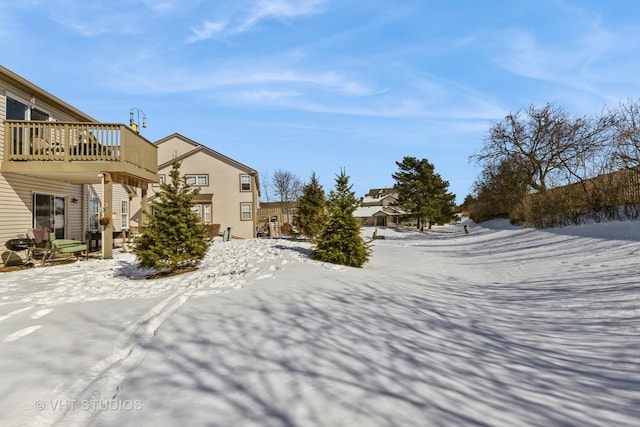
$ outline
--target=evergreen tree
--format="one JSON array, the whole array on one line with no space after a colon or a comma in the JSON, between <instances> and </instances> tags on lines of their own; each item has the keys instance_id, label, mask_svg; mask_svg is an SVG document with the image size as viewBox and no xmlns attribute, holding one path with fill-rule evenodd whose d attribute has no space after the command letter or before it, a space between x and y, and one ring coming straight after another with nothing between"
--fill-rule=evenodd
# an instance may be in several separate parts
<instances>
[{"instance_id":1,"label":"evergreen tree","mask_svg":"<svg viewBox=\"0 0 640 427\"><path fill-rule=\"evenodd\" d=\"M326 204L325 193L314 172L311 176L310 182L303 187L302 194L299 200L299 204L296 216L294 220L295 225L299 228L300 232L306 236L311 242L315 242L316 237L318 236L325 224L326 218Z\"/></svg>"},{"instance_id":2,"label":"evergreen tree","mask_svg":"<svg viewBox=\"0 0 640 427\"><path fill-rule=\"evenodd\" d=\"M355 267L361 267L369 260L370 249L361 236L361 227L357 218L352 215L360 201L355 197L355 193L351 191L352 187L349 183L349 178L343 169L336 179L336 189L330 191L328 203L329 211L329 218L326 225L317 240L316 246L312 253L312 258L326 262Z\"/></svg>"},{"instance_id":3,"label":"evergreen tree","mask_svg":"<svg viewBox=\"0 0 640 427\"><path fill-rule=\"evenodd\" d=\"M154 216L144 212L149 218L149 223L144 232L135 242L136 246L134 251L142 268L162 268L172 271L197 265L204 256L208 248L205 231L198 216L191 210L193 198L199 193L199 188L194 189L187 182L185 177L180 178L180 162L175 162L169 175L169 182L160 185L160 190L157 194L157 200L154 204Z\"/></svg>"},{"instance_id":4,"label":"evergreen tree","mask_svg":"<svg viewBox=\"0 0 640 427\"><path fill-rule=\"evenodd\" d=\"M418 227L423 230L425 221L429 220L429 229L433 223L446 223L455 218L455 195L447 191L449 183L441 178L435 171L434 165L426 159L419 160L414 157L404 157L403 162L395 162L400 170L391 176L397 181L393 188L398 192L398 204L417 219Z\"/></svg>"}]
</instances>

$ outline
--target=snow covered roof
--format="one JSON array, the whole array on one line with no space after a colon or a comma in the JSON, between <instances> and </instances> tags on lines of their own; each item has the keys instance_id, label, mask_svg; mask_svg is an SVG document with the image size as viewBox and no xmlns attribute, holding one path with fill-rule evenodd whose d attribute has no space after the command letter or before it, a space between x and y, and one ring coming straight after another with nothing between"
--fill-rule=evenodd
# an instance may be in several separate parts
<instances>
[{"instance_id":1,"label":"snow covered roof","mask_svg":"<svg viewBox=\"0 0 640 427\"><path fill-rule=\"evenodd\" d=\"M388 216L393 216L402 215L404 212L400 209L394 207L386 206L361 206L354 211L353 215L360 218L366 218L370 217L383 215Z\"/></svg>"},{"instance_id":2,"label":"snow covered roof","mask_svg":"<svg viewBox=\"0 0 640 427\"><path fill-rule=\"evenodd\" d=\"M377 196L373 197L369 196L365 196L362 200L362 205L381 205L385 199L391 198L393 199L397 199L397 193L389 193L391 194L386 194L381 196Z\"/></svg>"}]
</instances>

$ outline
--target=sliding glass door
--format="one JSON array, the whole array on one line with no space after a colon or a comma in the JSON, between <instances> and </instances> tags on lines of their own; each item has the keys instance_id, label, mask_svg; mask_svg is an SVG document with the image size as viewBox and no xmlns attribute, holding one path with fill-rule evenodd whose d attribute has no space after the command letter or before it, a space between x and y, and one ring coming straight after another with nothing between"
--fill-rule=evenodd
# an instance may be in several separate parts
<instances>
[{"instance_id":1,"label":"sliding glass door","mask_svg":"<svg viewBox=\"0 0 640 427\"><path fill-rule=\"evenodd\" d=\"M57 238L63 239L65 236L65 197L38 193L33 193L33 220L34 228L48 228L51 232L55 232Z\"/></svg>"}]
</instances>

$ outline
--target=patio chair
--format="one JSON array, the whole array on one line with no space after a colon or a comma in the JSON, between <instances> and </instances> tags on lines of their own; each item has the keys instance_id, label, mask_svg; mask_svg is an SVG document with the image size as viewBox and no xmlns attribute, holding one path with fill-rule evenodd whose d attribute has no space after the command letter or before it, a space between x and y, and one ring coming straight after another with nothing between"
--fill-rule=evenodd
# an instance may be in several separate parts
<instances>
[{"instance_id":1,"label":"patio chair","mask_svg":"<svg viewBox=\"0 0 640 427\"><path fill-rule=\"evenodd\" d=\"M41 260L41 264L44 265L46 261L50 256L52 251L49 240L50 232L48 228L30 228L27 232L27 236L31 241L32 243L29 247L27 254L30 263L32 260L37 259Z\"/></svg>"},{"instance_id":2,"label":"patio chair","mask_svg":"<svg viewBox=\"0 0 640 427\"><path fill-rule=\"evenodd\" d=\"M43 265L54 259L56 254L64 254L75 255L78 260L81 253L84 253L85 259L88 259L88 248L87 244L77 240L65 239L57 239L54 232L50 232L49 237L51 251L46 258L43 258Z\"/></svg>"}]
</instances>

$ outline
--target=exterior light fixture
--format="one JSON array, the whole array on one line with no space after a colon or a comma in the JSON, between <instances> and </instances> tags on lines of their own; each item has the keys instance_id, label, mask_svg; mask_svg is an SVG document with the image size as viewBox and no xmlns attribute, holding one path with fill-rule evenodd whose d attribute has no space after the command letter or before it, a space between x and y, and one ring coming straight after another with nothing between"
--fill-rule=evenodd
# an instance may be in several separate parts
<instances>
[{"instance_id":1,"label":"exterior light fixture","mask_svg":"<svg viewBox=\"0 0 640 427\"><path fill-rule=\"evenodd\" d=\"M142 110L135 107L134 107L130 109L130 125L133 130L137 133L139 133L140 124L141 124L143 129L147 127L146 114ZM135 119L134 114L134 110L137 114L137 122ZM140 113L142 113L142 124L140 121Z\"/></svg>"}]
</instances>

